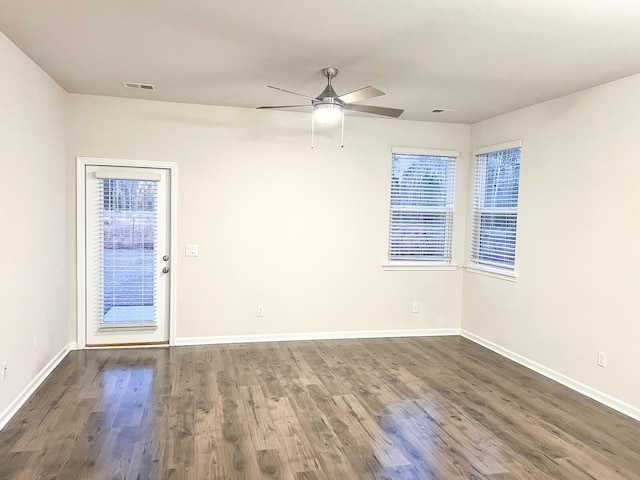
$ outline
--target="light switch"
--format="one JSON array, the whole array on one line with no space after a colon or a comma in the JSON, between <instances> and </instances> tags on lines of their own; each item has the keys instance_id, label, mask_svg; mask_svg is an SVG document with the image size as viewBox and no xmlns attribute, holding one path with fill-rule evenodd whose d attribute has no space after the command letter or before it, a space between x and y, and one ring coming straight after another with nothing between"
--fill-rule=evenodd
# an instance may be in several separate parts
<instances>
[{"instance_id":1,"label":"light switch","mask_svg":"<svg viewBox=\"0 0 640 480\"><path fill-rule=\"evenodd\" d=\"M187 244L185 250L185 255L188 256L198 256L198 245L191 244Z\"/></svg>"}]
</instances>

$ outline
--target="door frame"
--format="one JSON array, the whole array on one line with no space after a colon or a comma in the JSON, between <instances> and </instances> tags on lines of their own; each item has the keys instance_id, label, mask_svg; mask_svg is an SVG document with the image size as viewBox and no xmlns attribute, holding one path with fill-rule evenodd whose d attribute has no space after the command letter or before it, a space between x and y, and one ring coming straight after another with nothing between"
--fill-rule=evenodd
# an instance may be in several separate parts
<instances>
[{"instance_id":1,"label":"door frame","mask_svg":"<svg viewBox=\"0 0 640 480\"><path fill-rule=\"evenodd\" d=\"M77 301L76 305L77 331L76 340L78 349L94 348L86 346L86 321L87 317L86 306L86 222L85 217L86 213L85 204L86 198L85 185L86 181L85 166L90 165L142 168L153 168L169 170L170 175L169 186L169 234L171 265L171 274L169 280L169 306L168 313L169 345L175 345L176 318L177 226L177 162L172 162L92 157L80 157L76 158L76 271Z\"/></svg>"}]
</instances>

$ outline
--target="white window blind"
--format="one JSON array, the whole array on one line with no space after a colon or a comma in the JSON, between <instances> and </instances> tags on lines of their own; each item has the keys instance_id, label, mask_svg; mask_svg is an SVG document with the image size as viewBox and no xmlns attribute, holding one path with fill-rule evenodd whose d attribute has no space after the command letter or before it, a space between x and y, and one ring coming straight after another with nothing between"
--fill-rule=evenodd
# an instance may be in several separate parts
<instances>
[{"instance_id":1,"label":"white window blind","mask_svg":"<svg viewBox=\"0 0 640 480\"><path fill-rule=\"evenodd\" d=\"M472 230L471 259L473 266L483 269L495 269L510 273L514 271L515 265L516 233L518 210L520 159L521 148L519 146L510 148L492 151L487 147L476 153Z\"/></svg>"},{"instance_id":2,"label":"white window blind","mask_svg":"<svg viewBox=\"0 0 640 480\"><path fill-rule=\"evenodd\" d=\"M417 263L424 262L451 263L455 186L455 173L457 152L451 152L451 156L416 153L408 153L405 149L392 152L392 165L389 238L389 263L410 262Z\"/></svg>"},{"instance_id":3,"label":"white window blind","mask_svg":"<svg viewBox=\"0 0 640 480\"><path fill-rule=\"evenodd\" d=\"M106 178L97 174L98 182L101 216L99 237L101 241L101 267L100 274L102 286L102 324L108 326L124 326L139 323L153 323L156 319L156 282L157 206L157 180L133 180L121 178Z\"/></svg>"}]
</instances>

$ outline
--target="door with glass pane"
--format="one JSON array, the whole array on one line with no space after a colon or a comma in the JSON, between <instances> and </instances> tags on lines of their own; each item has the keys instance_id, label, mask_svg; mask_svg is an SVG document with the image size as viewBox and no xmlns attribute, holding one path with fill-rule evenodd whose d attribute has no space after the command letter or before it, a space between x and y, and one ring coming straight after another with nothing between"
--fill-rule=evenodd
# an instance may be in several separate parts
<instances>
[{"instance_id":1,"label":"door with glass pane","mask_svg":"<svg viewBox=\"0 0 640 480\"><path fill-rule=\"evenodd\" d=\"M168 315L170 262L169 253L169 179L170 171L165 169L87 165L85 190L86 286L86 345L150 344L169 342Z\"/></svg>"}]
</instances>

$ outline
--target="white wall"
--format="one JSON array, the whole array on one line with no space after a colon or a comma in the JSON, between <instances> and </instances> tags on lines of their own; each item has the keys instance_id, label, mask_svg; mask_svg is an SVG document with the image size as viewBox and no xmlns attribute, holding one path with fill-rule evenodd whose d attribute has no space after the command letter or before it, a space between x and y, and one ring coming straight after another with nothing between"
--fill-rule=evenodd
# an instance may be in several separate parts
<instances>
[{"instance_id":1,"label":"white wall","mask_svg":"<svg viewBox=\"0 0 640 480\"><path fill-rule=\"evenodd\" d=\"M520 278L514 283L465 272L463 299L463 329L606 394L640 409L640 300L638 275L640 262L640 74L472 125L470 145L474 148L519 138L523 140L521 167L520 200L516 263ZM597 367L597 355L600 350L607 353L607 368Z\"/></svg>"},{"instance_id":2,"label":"white wall","mask_svg":"<svg viewBox=\"0 0 640 480\"><path fill-rule=\"evenodd\" d=\"M12 403L46 365L68 344L67 228L65 128L66 93L0 32L0 160L2 168L0 183L2 229L0 244L2 273L0 277L0 362L7 362L8 374L4 382L0 381L0 425ZM34 336L38 336L38 350L34 351Z\"/></svg>"},{"instance_id":3,"label":"white wall","mask_svg":"<svg viewBox=\"0 0 640 480\"><path fill-rule=\"evenodd\" d=\"M178 264L172 267L177 279L177 338L241 335L460 328L462 272L384 272L380 266L386 261L391 157L391 146L409 146L461 150L455 254L460 262L463 256L465 192L469 126L354 117L346 118L344 149L325 131L310 149L310 114L182 104L78 95L71 95L69 171L72 179L75 156L86 156L170 161L178 162ZM184 257L186 243L199 244L199 257ZM264 305L265 318L256 318L256 305ZM421 303L419 314L411 314L412 302ZM76 209L70 193L70 214Z\"/></svg>"}]
</instances>

